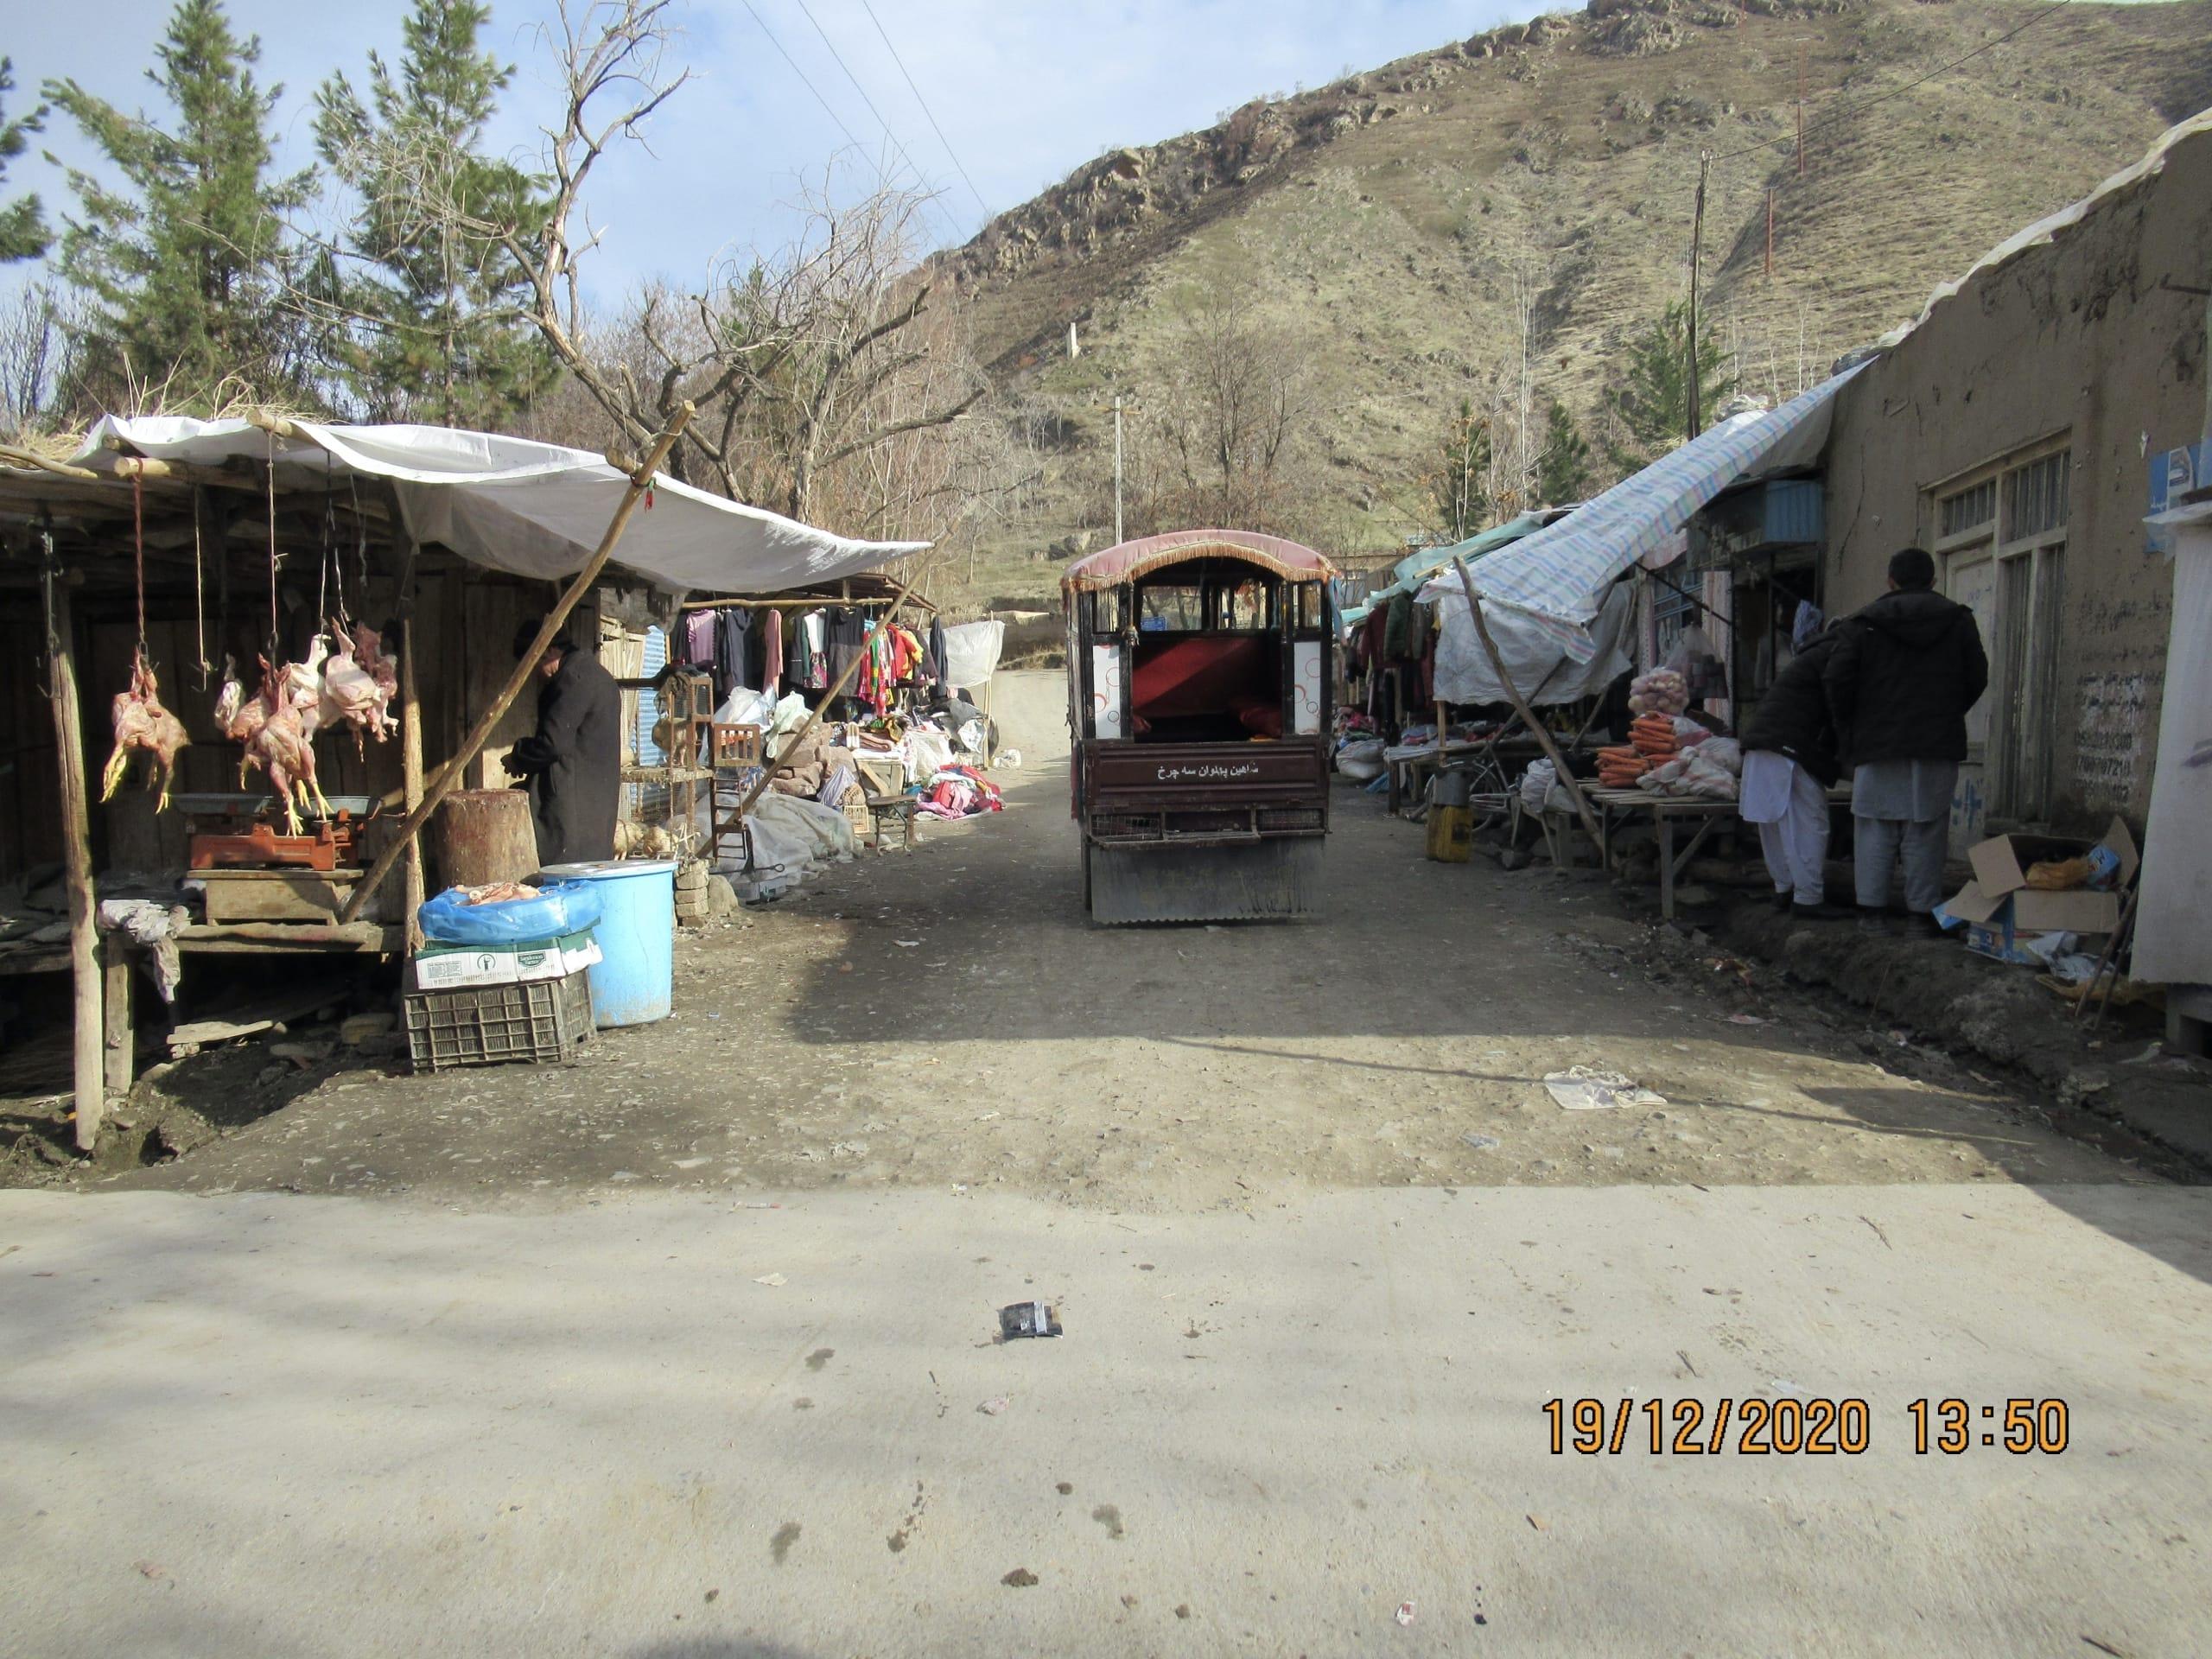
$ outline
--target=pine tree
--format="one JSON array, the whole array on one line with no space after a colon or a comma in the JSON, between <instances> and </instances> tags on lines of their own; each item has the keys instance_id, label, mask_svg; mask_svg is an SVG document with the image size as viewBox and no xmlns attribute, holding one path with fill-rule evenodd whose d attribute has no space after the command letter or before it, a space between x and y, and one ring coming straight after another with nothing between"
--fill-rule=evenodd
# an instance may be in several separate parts
<instances>
[{"instance_id":1,"label":"pine tree","mask_svg":"<svg viewBox=\"0 0 2212 1659\"><path fill-rule=\"evenodd\" d=\"M1588 463L1590 448L1568 410L1556 399L1550 401L1544 442L1538 463L1538 493L1545 505L1566 505L1581 500L1592 478Z\"/></svg>"},{"instance_id":2,"label":"pine tree","mask_svg":"<svg viewBox=\"0 0 2212 1659\"><path fill-rule=\"evenodd\" d=\"M1449 424L1440 447L1441 467L1430 481L1439 527L1452 543L1465 539L1481 529L1491 506L1484 480L1491 461L1491 438L1486 421L1476 416L1469 402L1463 399Z\"/></svg>"},{"instance_id":3,"label":"pine tree","mask_svg":"<svg viewBox=\"0 0 2212 1659\"><path fill-rule=\"evenodd\" d=\"M1607 394L1607 405L1618 416L1631 441L1629 446L1612 446L1611 460L1624 471L1635 470L1688 437L1688 306L1680 301L1669 306L1630 342L1623 385ZM1715 410L1736 391L1737 379L1720 372L1726 357L1716 334L1701 327L1698 348L1701 429L1711 423Z\"/></svg>"},{"instance_id":4,"label":"pine tree","mask_svg":"<svg viewBox=\"0 0 2212 1659\"><path fill-rule=\"evenodd\" d=\"M38 197L34 194L0 209L0 263L11 263L43 256L51 240ZM8 162L22 153L27 145L29 134L41 130L47 107L41 104L25 117L9 121L0 108L0 182L4 182ZM0 56L0 95L15 90L10 60Z\"/></svg>"},{"instance_id":5,"label":"pine tree","mask_svg":"<svg viewBox=\"0 0 2212 1659\"><path fill-rule=\"evenodd\" d=\"M164 386L168 405L203 405L231 395L304 403L309 397L296 309L288 302L292 259L283 218L309 199L314 171L272 178L273 139L265 126L283 90L255 82L258 38L237 39L219 0L180 0L147 75L177 113L175 130L165 130L143 113L130 117L71 81L47 84L45 96L72 117L122 177L118 187L73 169L67 175L82 217L64 219L60 272L90 302L81 344L89 391L106 403L123 400L134 383Z\"/></svg>"},{"instance_id":6,"label":"pine tree","mask_svg":"<svg viewBox=\"0 0 2212 1659\"><path fill-rule=\"evenodd\" d=\"M478 0L416 0L396 69L371 53L365 101L341 73L321 87L315 127L321 154L359 199L345 256L365 272L340 280L332 266L333 298L358 321L336 350L343 373L363 409L377 416L474 427L500 426L552 377L546 347L519 320L524 279L492 227L531 222L537 180L480 152L483 132L513 71L478 46L491 9Z\"/></svg>"}]
</instances>

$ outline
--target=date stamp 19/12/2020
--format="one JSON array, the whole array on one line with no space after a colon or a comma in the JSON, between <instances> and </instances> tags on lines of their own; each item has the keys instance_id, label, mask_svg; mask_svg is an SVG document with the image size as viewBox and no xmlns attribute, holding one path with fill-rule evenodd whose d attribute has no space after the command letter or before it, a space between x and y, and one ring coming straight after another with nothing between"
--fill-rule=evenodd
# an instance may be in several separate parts
<instances>
[{"instance_id":1,"label":"date stamp 19/12/2020","mask_svg":"<svg viewBox=\"0 0 2212 1659\"><path fill-rule=\"evenodd\" d=\"M1551 1399L1542 1404L1552 1455L1619 1455L1641 1452L1656 1456L1766 1455L1855 1456L1869 1452L1874 1440L1874 1414L1865 1398L1722 1397L1710 1403L1696 1399ZM1956 1456L1980 1446L2017 1455L2054 1455L2066 1451L2070 1433L2069 1412L2064 1400L2018 1398L1981 1406L1952 1396L1912 1400L1903 1408L1914 1455Z\"/></svg>"}]
</instances>

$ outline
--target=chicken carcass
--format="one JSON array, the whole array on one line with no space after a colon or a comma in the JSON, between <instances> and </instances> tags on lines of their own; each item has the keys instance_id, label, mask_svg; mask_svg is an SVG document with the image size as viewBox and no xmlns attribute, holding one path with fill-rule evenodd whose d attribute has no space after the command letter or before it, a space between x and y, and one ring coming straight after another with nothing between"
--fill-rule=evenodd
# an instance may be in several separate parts
<instances>
[{"instance_id":1,"label":"chicken carcass","mask_svg":"<svg viewBox=\"0 0 2212 1659\"><path fill-rule=\"evenodd\" d=\"M334 710L326 696L322 674L323 664L329 652L328 642L320 632L311 639L306 660L287 665L281 671L284 694L300 712L303 731L310 740Z\"/></svg>"},{"instance_id":2,"label":"chicken carcass","mask_svg":"<svg viewBox=\"0 0 2212 1659\"><path fill-rule=\"evenodd\" d=\"M268 709L258 696L249 696L237 672L234 658L226 654L224 678L214 710L217 727L225 737L245 747L239 763L239 789L245 788L248 768L254 761L251 743L267 718Z\"/></svg>"},{"instance_id":3,"label":"chicken carcass","mask_svg":"<svg viewBox=\"0 0 2212 1659\"><path fill-rule=\"evenodd\" d=\"M397 688L397 677L389 660L380 655L380 641L375 630L359 626L350 632L334 619L330 632L337 648L322 670L327 717L342 720L353 728L358 753L365 753L364 734L382 743L389 731L397 729L397 721L385 711Z\"/></svg>"},{"instance_id":4,"label":"chicken carcass","mask_svg":"<svg viewBox=\"0 0 2212 1659\"><path fill-rule=\"evenodd\" d=\"M105 769L103 802L111 798L124 777L132 751L143 750L152 757L153 766L149 784L158 779L160 793L156 811L168 807L175 756L189 741L181 721L159 703L156 677L145 659L143 646L135 652L130 688L112 699L112 716L115 746Z\"/></svg>"},{"instance_id":5,"label":"chicken carcass","mask_svg":"<svg viewBox=\"0 0 2212 1659\"><path fill-rule=\"evenodd\" d=\"M276 669L262 658L263 680L259 695L251 701L261 709L259 722L245 739L245 763L262 767L283 803L288 830L294 836L302 832L298 804L319 802L326 817L331 811L318 786L314 751L304 728L301 710L288 692L288 670ZM252 725L252 716L241 712L232 728Z\"/></svg>"}]
</instances>

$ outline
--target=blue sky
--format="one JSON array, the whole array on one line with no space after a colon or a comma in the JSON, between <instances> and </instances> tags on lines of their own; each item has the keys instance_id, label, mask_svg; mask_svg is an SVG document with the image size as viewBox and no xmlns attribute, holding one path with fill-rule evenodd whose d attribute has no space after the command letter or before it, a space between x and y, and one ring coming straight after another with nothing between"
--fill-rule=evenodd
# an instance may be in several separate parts
<instances>
[{"instance_id":1,"label":"blue sky","mask_svg":"<svg viewBox=\"0 0 2212 1659\"><path fill-rule=\"evenodd\" d=\"M682 32L671 54L696 75L653 121L650 154L632 144L608 156L589 193L593 224L607 227L590 286L608 300L647 275L693 283L721 253L785 241L799 178L850 145L839 120L862 148L855 162L871 176L878 159L904 164L807 13L809 9L916 168L944 193L931 224L943 243L965 240L986 216L1021 201L1109 146L1149 143L1204 125L1248 99L1323 82L1542 10L1517 0L868 0L976 188L963 180L860 0L676 0L670 13ZM359 78L370 48L396 55L405 0L351 0L325 6L293 0L229 0L234 26L262 38L262 79L285 86L276 121L282 167L312 161L311 92L334 67ZM142 79L171 7L156 0L107 0L95 29L69 7L17 7L0 37L18 82L9 112L28 107L41 79L67 77L127 109L141 107L153 91ZM556 0L495 0L488 42L518 67L493 147L524 158L537 153L538 121L556 118L554 81L539 31ZM59 170L38 157L42 148L73 163L92 160L70 121L55 116L11 170L8 194L37 189L53 222L72 200ZM822 98L807 89L763 30L764 22Z\"/></svg>"}]
</instances>

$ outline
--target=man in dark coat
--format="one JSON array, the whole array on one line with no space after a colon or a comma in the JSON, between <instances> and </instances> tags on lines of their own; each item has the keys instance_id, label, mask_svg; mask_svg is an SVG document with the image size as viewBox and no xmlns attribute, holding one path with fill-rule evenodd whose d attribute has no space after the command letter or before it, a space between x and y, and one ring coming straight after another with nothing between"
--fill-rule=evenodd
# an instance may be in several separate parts
<instances>
[{"instance_id":1,"label":"man in dark coat","mask_svg":"<svg viewBox=\"0 0 2212 1659\"><path fill-rule=\"evenodd\" d=\"M1936 567L1929 553L1916 547L1901 550L1889 561L1890 591L1847 620L1822 677L1842 753L1853 769L1856 896L1864 923L1874 926L1887 901L1892 869L1903 851L1906 908L1927 931L1939 931L1929 913L1940 904L1948 816L1959 763L1967 756L1966 715L1986 689L1988 664L1971 610L1932 591Z\"/></svg>"},{"instance_id":2,"label":"man in dark coat","mask_svg":"<svg viewBox=\"0 0 2212 1659\"><path fill-rule=\"evenodd\" d=\"M518 741L505 762L510 772L528 779L540 865L608 860L613 856L621 758L620 691L607 669L559 633L535 666L540 680L537 731ZM535 641L539 624L525 624L516 635L515 650L519 658Z\"/></svg>"},{"instance_id":3,"label":"man in dark coat","mask_svg":"<svg viewBox=\"0 0 2212 1659\"><path fill-rule=\"evenodd\" d=\"M1742 732L1741 817L1758 827L1763 853L1776 886L1776 905L1803 919L1830 918L1845 913L1825 904L1824 869L1829 836L1828 790L1840 772L1822 676L1839 642L1838 631L1831 629L1813 638L1777 674Z\"/></svg>"}]
</instances>

